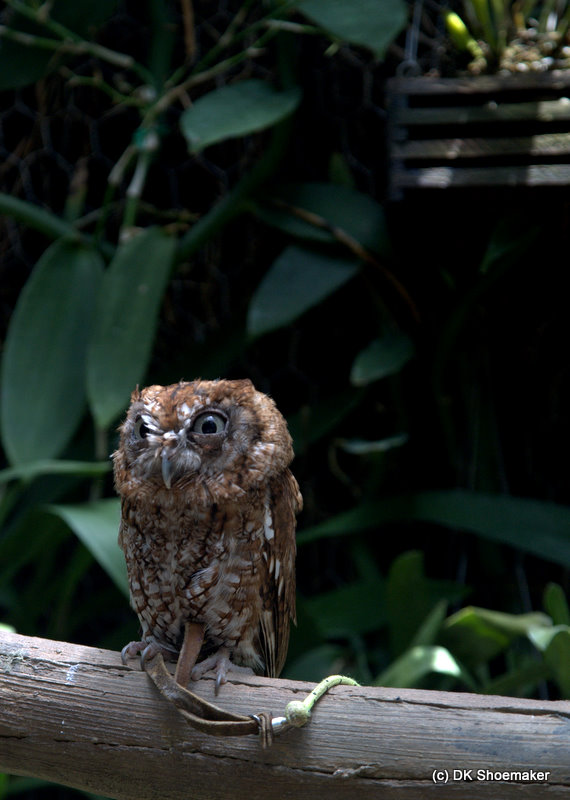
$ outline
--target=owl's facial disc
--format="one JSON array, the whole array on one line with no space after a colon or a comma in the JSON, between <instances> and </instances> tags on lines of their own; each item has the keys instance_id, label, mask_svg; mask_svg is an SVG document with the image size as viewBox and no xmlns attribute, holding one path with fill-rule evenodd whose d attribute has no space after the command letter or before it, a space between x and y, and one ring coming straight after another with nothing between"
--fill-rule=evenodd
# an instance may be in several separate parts
<instances>
[{"instance_id":1,"label":"owl's facial disc","mask_svg":"<svg viewBox=\"0 0 570 800\"><path fill-rule=\"evenodd\" d=\"M138 451L144 455L139 465L148 477L156 477L169 490L181 480L188 478L202 469L212 467L229 432L230 420L224 411L216 406L211 407L203 406L192 411L187 406L177 409L175 420L158 420L155 408L146 407L134 418L133 440ZM220 471L217 464L215 470Z\"/></svg>"}]
</instances>

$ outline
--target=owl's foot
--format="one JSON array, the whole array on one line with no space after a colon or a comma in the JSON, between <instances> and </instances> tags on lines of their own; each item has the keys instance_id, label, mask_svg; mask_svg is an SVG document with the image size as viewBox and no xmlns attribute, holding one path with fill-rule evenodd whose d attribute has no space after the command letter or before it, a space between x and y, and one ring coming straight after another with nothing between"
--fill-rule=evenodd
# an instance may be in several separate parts
<instances>
[{"instance_id":1,"label":"owl's foot","mask_svg":"<svg viewBox=\"0 0 570 800\"><path fill-rule=\"evenodd\" d=\"M239 666L230 661L230 652L228 648L221 647L218 651L202 661L193 668L191 675L192 680L198 680L206 673L212 671L216 674L215 694L218 694L221 685L227 682L227 672L232 672L241 674L254 675L253 670L248 667Z\"/></svg>"},{"instance_id":2,"label":"owl's foot","mask_svg":"<svg viewBox=\"0 0 570 800\"><path fill-rule=\"evenodd\" d=\"M160 652L166 658L171 661L176 656L175 652L163 647L152 641L150 642L142 640L140 641L133 641L127 644L121 651L121 659L123 664L126 665L129 658L135 658L140 653L140 659L141 669L144 669L145 661L152 658Z\"/></svg>"}]
</instances>

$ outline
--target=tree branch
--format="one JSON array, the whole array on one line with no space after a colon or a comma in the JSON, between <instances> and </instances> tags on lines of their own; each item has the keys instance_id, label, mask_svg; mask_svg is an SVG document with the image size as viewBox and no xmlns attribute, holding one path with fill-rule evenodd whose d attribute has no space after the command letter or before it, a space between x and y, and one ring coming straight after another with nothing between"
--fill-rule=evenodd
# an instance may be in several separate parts
<instances>
[{"instance_id":1,"label":"tree branch","mask_svg":"<svg viewBox=\"0 0 570 800\"><path fill-rule=\"evenodd\" d=\"M412 690L338 686L318 702L308 726L278 735L272 747L263 751L257 737L213 738L190 727L158 693L146 674L121 664L119 653L0 632L0 770L19 775L34 776L118 799L211 800L256 800L299 796L338 800L384 798L399 800L448 797L453 798L532 798L545 789L549 798L570 798L570 703ZM290 699L303 699L313 685L300 682L241 676L223 686L219 697L214 699L213 680L204 679L191 687L201 695L238 714L269 712L280 717ZM471 781L458 779L462 770L471 770ZM508 773L499 784L494 773ZM445 791L433 778L446 780Z\"/></svg>"}]
</instances>

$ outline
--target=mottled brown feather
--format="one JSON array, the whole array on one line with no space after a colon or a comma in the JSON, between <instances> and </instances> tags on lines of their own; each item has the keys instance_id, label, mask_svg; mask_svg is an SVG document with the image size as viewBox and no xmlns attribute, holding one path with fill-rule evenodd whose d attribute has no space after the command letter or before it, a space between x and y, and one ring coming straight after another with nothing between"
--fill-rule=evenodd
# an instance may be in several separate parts
<instances>
[{"instance_id":1,"label":"mottled brown feather","mask_svg":"<svg viewBox=\"0 0 570 800\"><path fill-rule=\"evenodd\" d=\"M142 625L141 647L150 644L174 656L180 648L185 623L189 621L205 625L205 649L227 648L233 662L276 677L282 669L287 652L290 619L295 619L295 516L303 504L298 486L288 467L294 453L285 421L270 398L256 391L250 381L189 381L165 387L151 386L134 392L114 458L115 484L123 503L119 539L126 558L132 603ZM202 433L199 420L210 414L205 427L226 426L220 431Z\"/></svg>"}]
</instances>

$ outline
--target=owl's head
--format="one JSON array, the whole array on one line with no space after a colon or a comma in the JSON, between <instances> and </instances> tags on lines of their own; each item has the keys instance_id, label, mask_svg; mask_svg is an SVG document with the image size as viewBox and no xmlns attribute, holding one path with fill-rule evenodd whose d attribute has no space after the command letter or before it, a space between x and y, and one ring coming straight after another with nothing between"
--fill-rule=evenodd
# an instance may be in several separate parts
<instances>
[{"instance_id":1,"label":"owl's head","mask_svg":"<svg viewBox=\"0 0 570 800\"><path fill-rule=\"evenodd\" d=\"M117 489L120 493L139 484L158 489L174 489L201 488L213 499L238 491L246 491L280 473L288 466L293 457L292 444L285 421L271 398L257 391L249 380L225 380L207 381L198 380L165 386L154 385L133 392L126 419L120 428L120 448L113 454Z\"/></svg>"}]
</instances>

